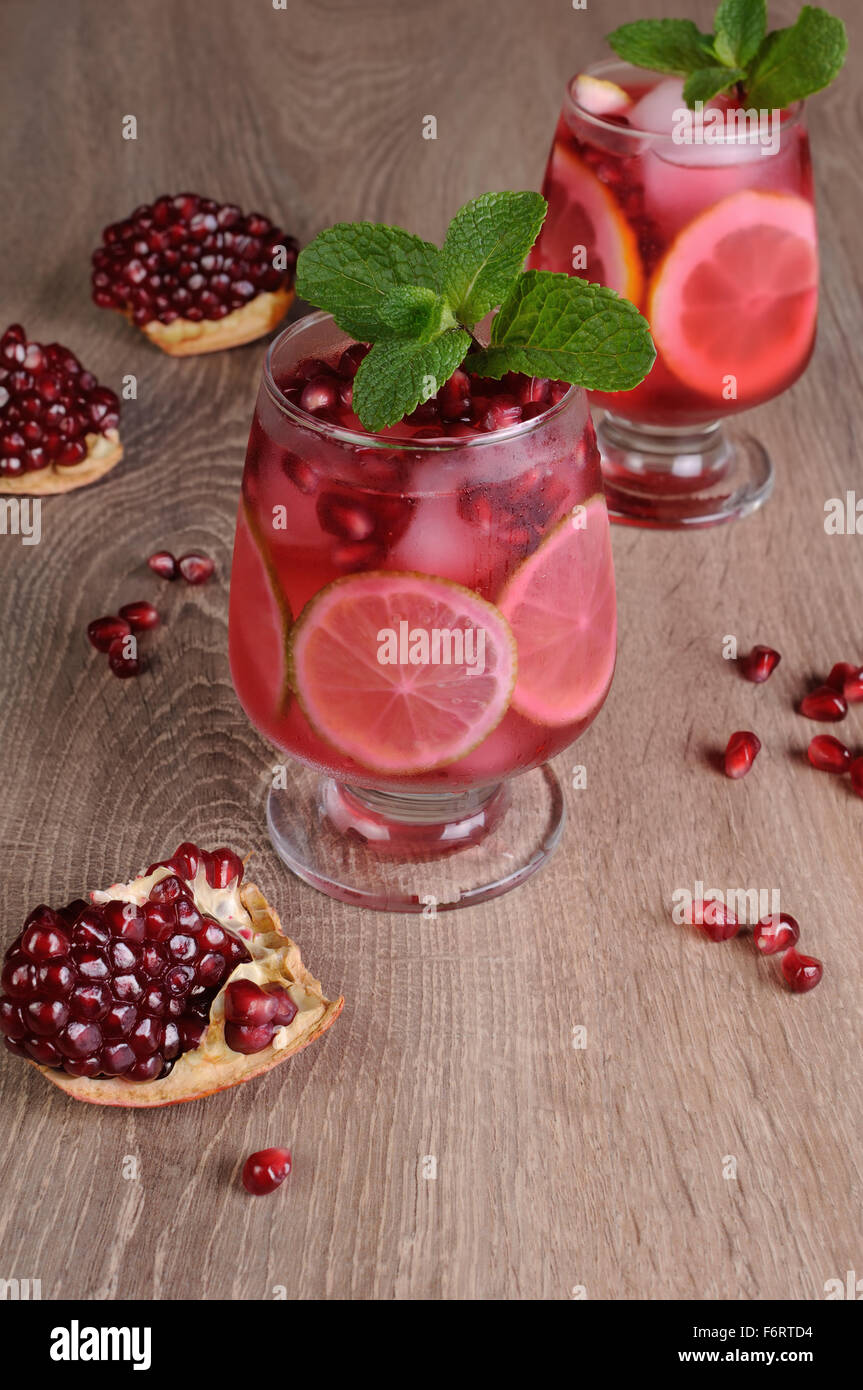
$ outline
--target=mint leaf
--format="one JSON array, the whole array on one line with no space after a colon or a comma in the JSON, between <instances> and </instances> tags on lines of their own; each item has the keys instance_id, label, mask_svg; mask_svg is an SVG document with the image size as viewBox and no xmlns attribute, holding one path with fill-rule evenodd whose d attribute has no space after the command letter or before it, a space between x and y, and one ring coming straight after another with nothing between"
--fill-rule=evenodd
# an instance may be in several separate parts
<instances>
[{"instance_id":1,"label":"mint leaf","mask_svg":"<svg viewBox=\"0 0 863 1390\"><path fill-rule=\"evenodd\" d=\"M297 293L309 302L331 313L339 327L360 341L368 341L383 336L387 326L380 316L386 293L399 285L421 286L436 291L439 287L439 252L437 248L400 228L366 222L337 224L321 232L298 256L296 278Z\"/></svg>"},{"instance_id":2,"label":"mint leaf","mask_svg":"<svg viewBox=\"0 0 863 1390\"><path fill-rule=\"evenodd\" d=\"M662 19L637 21L623 25L607 36L607 40L614 51L623 59L637 66L665 73L682 76L706 66L714 59L711 37L702 34L691 20Z\"/></svg>"},{"instance_id":3,"label":"mint leaf","mask_svg":"<svg viewBox=\"0 0 863 1390\"><path fill-rule=\"evenodd\" d=\"M847 51L847 34L843 22L822 9L805 5L794 25L769 34L761 46L752 69L747 95L749 104L755 108L781 109L822 89L834 79L842 67Z\"/></svg>"},{"instance_id":4,"label":"mint leaf","mask_svg":"<svg viewBox=\"0 0 863 1390\"><path fill-rule=\"evenodd\" d=\"M545 199L540 194L529 192L501 192L482 195L463 206L449 225L440 256L442 289L460 322L472 327L504 299L538 234L547 210Z\"/></svg>"},{"instance_id":5,"label":"mint leaf","mask_svg":"<svg viewBox=\"0 0 863 1390\"><path fill-rule=\"evenodd\" d=\"M721 63L730 68L746 68L757 52L765 36L767 23L766 0L721 0L714 18L714 50Z\"/></svg>"},{"instance_id":6,"label":"mint leaf","mask_svg":"<svg viewBox=\"0 0 863 1390\"><path fill-rule=\"evenodd\" d=\"M430 342L384 340L375 343L362 362L354 379L353 394L353 407L367 431L376 432L399 421L419 404L433 396L461 363L470 345L470 335L463 329L445 331Z\"/></svg>"},{"instance_id":7,"label":"mint leaf","mask_svg":"<svg viewBox=\"0 0 863 1390\"><path fill-rule=\"evenodd\" d=\"M396 338L415 338L420 341L428 341L446 328L455 327L455 320L445 299L434 290L422 286L402 285L389 289L383 297L380 309L380 318L386 330L385 336Z\"/></svg>"},{"instance_id":8,"label":"mint leaf","mask_svg":"<svg viewBox=\"0 0 863 1390\"><path fill-rule=\"evenodd\" d=\"M490 348L470 355L465 366L480 375L498 378L511 371L563 380L591 389L611 392L631 389L644 379L656 356L647 322L631 303L609 289L565 274L531 270L519 277L492 323Z\"/></svg>"},{"instance_id":9,"label":"mint leaf","mask_svg":"<svg viewBox=\"0 0 863 1390\"><path fill-rule=\"evenodd\" d=\"M686 79L683 90L683 95L688 107L692 109L698 100L707 103L724 90L746 77L745 69L723 67L700 68Z\"/></svg>"}]
</instances>

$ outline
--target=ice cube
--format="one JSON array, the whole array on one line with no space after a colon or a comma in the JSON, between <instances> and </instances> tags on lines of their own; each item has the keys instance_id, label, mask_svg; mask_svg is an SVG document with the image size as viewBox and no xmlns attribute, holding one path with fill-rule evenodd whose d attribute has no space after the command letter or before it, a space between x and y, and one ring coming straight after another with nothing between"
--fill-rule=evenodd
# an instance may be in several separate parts
<instances>
[{"instance_id":1,"label":"ice cube","mask_svg":"<svg viewBox=\"0 0 863 1390\"><path fill-rule=\"evenodd\" d=\"M628 115L630 125L638 130L659 134L671 135L676 112L687 107L683 97L683 78L669 77L661 81L643 96L632 108Z\"/></svg>"}]
</instances>

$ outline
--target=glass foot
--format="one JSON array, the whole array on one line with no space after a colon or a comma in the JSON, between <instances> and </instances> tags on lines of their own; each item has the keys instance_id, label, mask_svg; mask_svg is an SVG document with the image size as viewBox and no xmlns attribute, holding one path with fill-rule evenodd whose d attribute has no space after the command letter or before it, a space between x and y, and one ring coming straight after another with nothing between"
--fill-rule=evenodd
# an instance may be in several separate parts
<instances>
[{"instance_id":1,"label":"glass foot","mask_svg":"<svg viewBox=\"0 0 863 1390\"><path fill-rule=\"evenodd\" d=\"M287 788L270 790L267 808L268 829L275 851L294 873L316 889L344 902L381 910L422 913L426 916L476 904L511 890L539 869L556 847L563 829L565 810L560 783L550 767L544 766L502 783L460 793L400 794L348 786L296 763L289 763Z\"/></svg>"},{"instance_id":2,"label":"glass foot","mask_svg":"<svg viewBox=\"0 0 863 1390\"><path fill-rule=\"evenodd\" d=\"M720 423L674 430L636 424L607 413L597 427L608 510L612 520L624 524L668 529L707 527L748 515L762 505L771 493L775 474L770 456L758 440L748 435L728 437Z\"/></svg>"}]
</instances>

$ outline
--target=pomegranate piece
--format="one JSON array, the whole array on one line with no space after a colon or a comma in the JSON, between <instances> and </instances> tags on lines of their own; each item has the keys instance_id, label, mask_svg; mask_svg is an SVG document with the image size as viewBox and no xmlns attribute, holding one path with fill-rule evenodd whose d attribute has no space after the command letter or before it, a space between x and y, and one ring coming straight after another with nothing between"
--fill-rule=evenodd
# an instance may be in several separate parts
<instances>
[{"instance_id":1,"label":"pomegranate piece","mask_svg":"<svg viewBox=\"0 0 863 1390\"><path fill-rule=\"evenodd\" d=\"M56 343L45 346L26 339L22 326L13 323L0 338L0 491L40 494L68 491L98 479L123 457L118 435L119 401L115 393L100 385L92 373L85 370L72 352ZM86 471L76 467L86 462Z\"/></svg>"},{"instance_id":2,"label":"pomegranate piece","mask_svg":"<svg viewBox=\"0 0 863 1390\"><path fill-rule=\"evenodd\" d=\"M834 665L827 679L826 685L842 694L848 703L857 703L863 701L863 667L857 667L845 662Z\"/></svg>"},{"instance_id":3,"label":"pomegranate piece","mask_svg":"<svg viewBox=\"0 0 863 1390\"><path fill-rule=\"evenodd\" d=\"M234 204L221 204L190 192L171 197L166 195L136 209L129 217L104 229L102 245L93 253L92 291L95 304L124 313L166 352L176 355L205 352L251 340L267 332L283 317L292 299L298 243L257 212L246 215Z\"/></svg>"},{"instance_id":4,"label":"pomegranate piece","mask_svg":"<svg viewBox=\"0 0 863 1390\"><path fill-rule=\"evenodd\" d=\"M697 926L711 940L717 943L734 937L739 932L739 925L733 913L718 899L694 900L683 916L688 924Z\"/></svg>"},{"instance_id":5,"label":"pomegranate piece","mask_svg":"<svg viewBox=\"0 0 863 1390\"><path fill-rule=\"evenodd\" d=\"M792 946L784 955L781 964L782 973L791 991L802 993L810 991L820 982L823 974L823 965L819 959L801 954Z\"/></svg>"},{"instance_id":6,"label":"pomegranate piece","mask_svg":"<svg viewBox=\"0 0 863 1390\"><path fill-rule=\"evenodd\" d=\"M179 570L176 558L168 551L159 551L148 557L147 564L152 571L166 580L173 581L179 577Z\"/></svg>"},{"instance_id":7,"label":"pomegranate piece","mask_svg":"<svg viewBox=\"0 0 863 1390\"><path fill-rule=\"evenodd\" d=\"M724 768L726 776L733 779L738 779L746 775L750 770L761 747L760 741L755 734L750 731L737 731L731 735L724 756Z\"/></svg>"},{"instance_id":8,"label":"pomegranate piece","mask_svg":"<svg viewBox=\"0 0 863 1390\"><path fill-rule=\"evenodd\" d=\"M108 661L111 672L117 677L121 679L133 678L139 675L141 670L141 663L137 654L137 646L134 637L122 637L114 640L108 650Z\"/></svg>"},{"instance_id":9,"label":"pomegranate piece","mask_svg":"<svg viewBox=\"0 0 863 1390\"><path fill-rule=\"evenodd\" d=\"M214 572L214 561L208 556L194 551L181 556L177 563L180 574L190 584L197 585L206 582Z\"/></svg>"},{"instance_id":10,"label":"pomegranate piece","mask_svg":"<svg viewBox=\"0 0 863 1390\"><path fill-rule=\"evenodd\" d=\"M821 722L836 722L846 717L848 706L846 698L828 685L822 685L807 694L800 703L799 711L804 717Z\"/></svg>"},{"instance_id":11,"label":"pomegranate piece","mask_svg":"<svg viewBox=\"0 0 863 1390\"><path fill-rule=\"evenodd\" d=\"M291 1152L287 1149L274 1147L253 1153L245 1162L242 1173L242 1181L245 1188L251 1195L267 1195L273 1192L283 1183L290 1173L292 1164Z\"/></svg>"},{"instance_id":12,"label":"pomegranate piece","mask_svg":"<svg viewBox=\"0 0 863 1390\"><path fill-rule=\"evenodd\" d=\"M863 757L857 757L851 763L849 769L852 788L857 795L863 797Z\"/></svg>"},{"instance_id":13,"label":"pomegranate piece","mask_svg":"<svg viewBox=\"0 0 863 1390\"><path fill-rule=\"evenodd\" d=\"M153 605L147 601L141 600L124 605L119 611L119 616L126 621L134 632L152 629L159 625L160 619L159 613Z\"/></svg>"},{"instance_id":14,"label":"pomegranate piece","mask_svg":"<svg viewBox=\"0 0 863 1390\"><path fill-rule=\"evenodd\" d=\"M781 659L780 654L772 648L762 645L757 645L748 653L739 659L740 670L745 679L754 683L763 683L769 678Z\"/></svg>"},{"instance_id":15,"label":"pomegranate piece","mask_svg":"<svg viewBox=\"0 0 863 1390\"><path fill-rule=\"evenodd\" d=\"M771 955L781 952L794 945L799 938L800 932L799 924L793 916L783 913L773 913L759 920L753 929L753 936L756 947L764 955Z\"/></svg>"},{"instance_id":16,"label":"pomegranate piece","mask_svg":"<svg viewBox=\"0 0 863 1390\"><path fill-rule=\"evenodd\" d=\"M129 635L132 631L130 623L124 618L115 616L107 616L95 620L88 625L87 636L91 644L100 652L107 653L115 640Z\"/></svg>"},{"instance_id":17,"label":"pomegranate piece","mask_svg":"<svg viewBox=\"0 0 863 1390\"><path fill-rule=\"evenodd\" d=\"M852 762L850 750L839 740L832 736L826 735L818 735L811 740L807 752L808 760L815 768L835 774L842 774L848 771Z\"/></svg>"},{"instance_id":18,"label":"pomegranate piece","mask_svg":"<svg viewBox=\"0 0 863 1390\"><path fill-rule=\"evenodd\" d=\"M323 1032L340 1012L342 1001L329 1002L300 962L296 947L281 932L278 920L254 885L241 886L242 861L225 847L209 853L186 841L169 860L130 883L93 894L91 904L79 899L58 911L42 904L32 911L5 956L0 997L0 1029L8 1050L39 1064L50 1079L74 1096L98 1103L148 1106L183 1100L229 1086L269 1068ZM284 971L285 986L274 980L262 988L247 980L228 981L238 965L250 963L252 955L240 932L256 942L255 957L271 974ZM295 983L303 995L303 1013L293 1037L282 1048L270 1047L276 1030L294 1021L299 1011L286 985ZM196 898L200 864L213 870L212 882L223 891L218 899L207 889L201 902ZM207 1067L184 1066L185 1053L207 1047ZM213 1006L224 986L226 1024L210 1022ZM251 1067L242 1054L263 1054ZM241 1047L231 1049L232 1029Z\"/></svg>"}]
</instances>

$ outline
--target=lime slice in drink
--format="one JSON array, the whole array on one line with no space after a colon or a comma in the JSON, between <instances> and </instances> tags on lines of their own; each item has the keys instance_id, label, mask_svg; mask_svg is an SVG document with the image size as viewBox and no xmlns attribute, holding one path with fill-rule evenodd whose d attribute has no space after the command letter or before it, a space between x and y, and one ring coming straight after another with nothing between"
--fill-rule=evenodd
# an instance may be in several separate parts
<instances>
[{"instance_id":1,"label":"lime slice in drink","mask_svg":"<svg viewBox=\"0 0 863 1390\"><path fill-rule=\"evenodd\" d=\"M589 281L607 286L638 305L644 289L643 269L636 235L611 191L570 147L557 140L554 147L543 190L549 204L549 211L538 242L529 259L531 267L575 274ZM578 255L584 247L583 268L580 257L574 264L574 256Z\"/></svg>"},{"instance_id":2,"label":"lime slice in drink","mask_svg":"<svg viewBox=\"0 0 863 1390\"><path fill-rule=\"evenodd\" d=\"M597 494L564 518L512 575L497 602L512 629L518 649L519 675L512 700L513 708L532 720L554 727L577 721L594 711L607 690L614 669L616 645L616 606L610 530L604 497Z\"/></svg>"},{"instance_id":3,"label":"lime slice in drink","mask_svg":"<svg viewBox=\"0 0 863 1390\"><path fill-rule=\"evenodd\" d=\"M236 683L243 689L254 690L254 705L281 712L291 695L287 680L287 644L292 622L291 614L268 556L257 522L247 506L241 501L235 537L230 594L230 657Z\"/></svg>"},{"instance_id":4,"label":"lime slice in drink","mask_svg":"<svg viewBox=\"0 0 863 1390\"><path fill-rule=\"evenodd\" d=\"M652 280L648 314L657 347L671 371L683 382L719 403L728 398L729 377L735 378L738 399L766 396L782 389L804 361L813 341L816 320L818 272L815 217L812 205L796 195L746 191L725 198L691 222L676 238Z\"/></svg>"},{"instance_id":5,"label":"lime slice in drink","mask_svg":"<svg viewBox=\"0 0 863 1390\"><path fill-rule=\"evenodd\" d=\"M624 113L632 104L632 100L624 89L611 81L597 78L589 74L580 74L575 81L574 96L579 105L591 114L599 116Z\"/></svg>"},{"instance_id":6,"label":"lime slice in drink","mask_svg":"<svg viewBox=\"0 0 863 1390\"><path fill-rule=\"evenodd\" d=\"M410 572L374 571L341 577L319 592L305 607L293 627L289 653L291 681L307 720L322 739L366 768L390 774L419 773L451 763L476 747L497 725L507 710L517 673L516 648L510 628L498 609L471 590L449 581Z\"/></svg>"}]
</instances>

